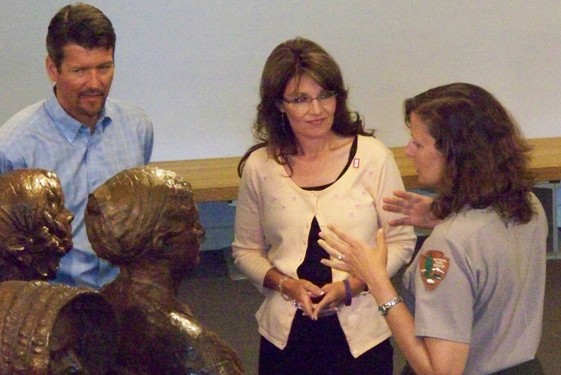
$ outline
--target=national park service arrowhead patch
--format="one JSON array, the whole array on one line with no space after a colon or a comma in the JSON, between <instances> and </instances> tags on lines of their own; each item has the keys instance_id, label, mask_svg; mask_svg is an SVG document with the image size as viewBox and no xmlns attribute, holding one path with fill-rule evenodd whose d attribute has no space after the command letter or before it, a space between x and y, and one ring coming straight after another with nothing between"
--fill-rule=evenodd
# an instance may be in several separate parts
<instances>
[{"instance_id":1,"label":"national park service arrowhead patch","mask_svg":"<svg viewBox=\"0 0 561 375\"><path fill-rule=\"evenodd\" d=\"M421 256L419 264L421 277L426 288L430 290L434 290L446 276L450 265L449 258L444 256L443 252L436 250L426 250Z\"/></svg>"}]
</instances>

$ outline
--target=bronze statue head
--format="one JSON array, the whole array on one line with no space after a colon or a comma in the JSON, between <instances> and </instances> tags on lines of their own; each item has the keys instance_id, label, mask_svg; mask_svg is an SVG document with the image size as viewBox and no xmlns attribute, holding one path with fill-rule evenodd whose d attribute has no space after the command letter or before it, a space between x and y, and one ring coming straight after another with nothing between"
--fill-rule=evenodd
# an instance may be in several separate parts
<instances>
[{"instance_id":1,"label":"bronze statue head","mask_svg":"<svg viewBox=\"0 0 561 375\"><path fill-rule=\"evenodd\" d=\"M204 230L199 222L198 210L194 202L190 184L173 172L152 167L140 167L123 171L112 177L90 194L85 215L88 236L94 250L99 256L124 269L135 264L153 264L163 262L174 272L178 271L182 273L195 267L199 260L200 239L204 234Z\"/></svg>"},{"instance_id":2,"label":"bronze statue head","mask_svg":"<svg viewBox=\"0 0 561 375\"><path fill-rule=\"evenodd\" d=\"M72 232L70 224L73 218L72 214L64 205L64 198L60 182L55 173L40 169L21 169L0 176L0 281L9 280L46 280L54 278L58 269L60 258L72 249Z\"/></svg>"}]
</instances>

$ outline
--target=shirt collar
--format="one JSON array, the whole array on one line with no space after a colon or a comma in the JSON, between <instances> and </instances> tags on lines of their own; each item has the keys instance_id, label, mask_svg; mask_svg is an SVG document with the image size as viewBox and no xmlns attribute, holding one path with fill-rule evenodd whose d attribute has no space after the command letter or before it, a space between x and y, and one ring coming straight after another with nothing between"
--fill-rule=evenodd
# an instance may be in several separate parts
<instances>
[{"instance_id":1,"label":"shirt collar","mask_svg":"<svg viewBox=\"0 0 561 375\"><path fill-rule=\"evenodd\" d=\"M72 117L63 109L55 95L55 89L54 86L52 92L47 99L45 104L46 110L49 115L53 120L55 124L62 132L67 140L71 143L77 138L82 128L89 130L89 128ZM100 117L96 125L96 132L98 131L103 132L108 125L112 123L110 112L105 104Z\"/></svg>"}]
</instances>

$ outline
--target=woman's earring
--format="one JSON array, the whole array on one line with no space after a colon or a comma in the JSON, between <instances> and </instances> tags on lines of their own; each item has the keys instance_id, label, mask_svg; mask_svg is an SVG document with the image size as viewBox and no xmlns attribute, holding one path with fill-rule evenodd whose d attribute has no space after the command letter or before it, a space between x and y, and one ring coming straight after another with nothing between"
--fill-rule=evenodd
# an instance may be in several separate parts
<instances>
[{"instance_id":1,"label":"woman's earring","mask_svg":"<svg viewBox=\"0 0 561 375\"><path fill-rule=\"evenodd\" d=\"M281 112L281 130L282 132L286 132L287 131L286 126L286 116L285 112Z\"/></svg>"}]
</instances>

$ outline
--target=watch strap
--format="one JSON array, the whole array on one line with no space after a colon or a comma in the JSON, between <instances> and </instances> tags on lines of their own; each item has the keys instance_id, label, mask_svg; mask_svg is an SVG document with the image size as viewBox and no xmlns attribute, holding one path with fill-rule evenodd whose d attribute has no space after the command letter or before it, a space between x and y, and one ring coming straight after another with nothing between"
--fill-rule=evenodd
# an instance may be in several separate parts
<instances>
[{"instance_id":1,"label":"watch strap","mask_svg":"<svg viewBox=\"0 0 561 375\"><path fill-rule=\"evenodd\" d=\"M403 301L402 297L398 296L397 296L385 303L379 306L379 311L380 315L385 316L392 307L402 302L404 302Z\"/></svg>"}]
</instances>

